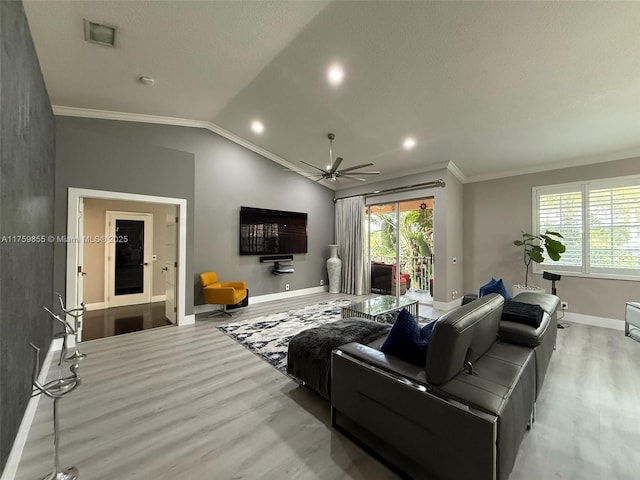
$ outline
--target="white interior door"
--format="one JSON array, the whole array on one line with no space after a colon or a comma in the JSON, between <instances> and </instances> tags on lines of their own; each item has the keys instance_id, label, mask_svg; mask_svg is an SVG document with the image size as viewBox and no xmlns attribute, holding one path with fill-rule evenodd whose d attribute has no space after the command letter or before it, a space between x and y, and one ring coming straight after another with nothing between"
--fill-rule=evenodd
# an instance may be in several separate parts
<instances>
[{"instance_id":1,"label":"white interior door","mask_svg":"<svg viewBox=\"0 0 640 480\"><path fill-rule=\"evenodd\" d=\"M165 276L165 315L169 321L176 324L177 315L176 290L177 252L177 218L175 213L167 213L165 226L166 230L165 239L165 264L163 268L163 272Z\"/></svg>"},{"instance_id":2,"label":"white interior door","mask_svg":"<svg viewBox=\"0 0 640 480\"><path fill-rule=\"evenodd\" d=\"M106 283L107 287L106 302L109 307L150 303L152 286L152 269L151 264L153 244L153 214L106 211L106 221L105 250L106 254L105 271L108 278Z\"/></svg>"}]
</instances>

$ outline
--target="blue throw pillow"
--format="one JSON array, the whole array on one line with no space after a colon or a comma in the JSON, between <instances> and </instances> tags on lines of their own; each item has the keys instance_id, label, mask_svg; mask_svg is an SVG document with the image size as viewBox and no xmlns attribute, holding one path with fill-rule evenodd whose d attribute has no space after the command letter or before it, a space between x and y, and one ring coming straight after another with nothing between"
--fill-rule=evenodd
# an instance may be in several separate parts
<instances>
[{"instance_id":1,"label":"blue throw pillow","mask_svg":"<svg viewBox=\"0 0 640 480\"><path fill-rule=\"evenodd\" d=\"M492 277L490 281L480 287L478 293L478 297L481 297L489 293L494 293L491 290L495 285L497 283L496 279Z\"/></svg>"},{"instance_id":2,"label":"blue throw pillow","mask_svg":"<svg viewBox=\"0 0 640 480\"><path fill-rule=\"evenodd\" d=\"M434 320L429 323L423 327L420 331L420 339L427 342L427 345L432 335L434 326L435 326L436 322L436 320Z\"/></svg>"},{"instance_id":3,"label":"blue throw pillow","mask_svg":"<svg viewBox=\"0 0 640 480\"><path fill-rule=\"evenodd\" d=\"M398 316L386 339L381 348L381 352L389 354L408 362L420 366L425 366L426 362L426 353L432 327L427 329L428 325L421 329L412 315L404 308Z\"/></svg>"},{"instance_id":4,"label":"blue throw pillow","mask_svg":"<svg viewBox=\"0 0 640 480\"><path fill-rule=\"evenodd\" d=\"M480 288L478 297L481 297L491 293L497 293L503 296L505 301L509 301L512 297L508 292L505 287L502 279L496 280L492 278L492 281L489 282L481 287Z\"/></svg>"}]
</instances>

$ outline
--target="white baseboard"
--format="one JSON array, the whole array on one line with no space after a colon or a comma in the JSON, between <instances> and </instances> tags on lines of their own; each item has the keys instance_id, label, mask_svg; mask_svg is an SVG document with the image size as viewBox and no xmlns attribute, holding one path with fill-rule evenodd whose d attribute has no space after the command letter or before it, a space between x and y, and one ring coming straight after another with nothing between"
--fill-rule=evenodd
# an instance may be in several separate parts
<instances>
[{"instance_id":1,"label":"white baseboard","mask_svg":"<svg viewBox=\"0 0 640 480\"><path fill-rule=\"evenodd\" d=\"M106 309L107 307L106 303L104 302L95 302L97 303L93 303L85 304L85 306L87 311L93 311L97 310Z\"/></svg>"},{"instance_id":2,"label":"white baseboard","mask_svg":"<svg viewBox=\"0 0 640 480\"><path fill-rule=\"evenodd\" d=\"M624 331L624 321L615 319L594 316L569 312L565 312L564 317L558 319L559 324L566 321L570 322L583 324L600 327Z\"/></svg>"},{"instance_id":3,"label":"white baseboard","mask_svg":"<svg viewBox=\"0 0 640 480\"><path fill-rule=\"evenodd\" d=\"M28 403L15 439L3 471L0 480L14 480L31 426L36 412L39 401L41 395L30 398ZM61 351L63 342L61 338L53 339L41 368L38 380L42 384L46 383L47 376L55 353Z\"/></svg>"},{"instance_id":4,"label":"white baseboard","mask_svg":"<svg viewBox=\"0 0 640 480\"><path fill-rule=\"evenodd\" d=\"M249 298L250 304L256 304L282 299L290 298L312 294L317 293L328 292L328 286L319 286L304 289L294 290L263 295Z\"/></svg>"},{"instance_id":5,"label":"white baseboard","mask_svg":"<svg viewBox=\"0 0 640 480\"><path fill-rule=\"evenodd\" d=\"M104 309L109 308L107 302L97 302L93 303L85 304L87 311L91 311L100 310ZM166 301L166 293L161 295L156 295L152 296L150 302L153 303L158 302L162 302Z\"/></svg>"},{"instance_id":6,"label":"white baseboard","mask_svg":"<svg viewBox=\"0 0 640 480\"><path fill-rule=\"evenodd\" d=\"M294 290L263 295L252 297L249 298L249 305L262 303L277 300L318 293L327 292L328 290L328 286L320 286L303 289ZM194 315L204 313L216 311L221 309L221 307L217 305L208 304L194 305Z\"/></svg>"},{"instance_id":7,"label":"white baseboard","mask_svg":"<svg viewBox=\"0 0 640 480\"><path fill-rule=\"evenodd\" d=\"M195 312L194 314L188 315L186 315L183 319L183 320L178 322L178 326L183 326L195 324Z\"/></svg>"},{"instance_id":8,"label":"white baseboard","mask_svg":"<svg viewBox=\"0 0 640 480\"><path fill-rule=\"evenodd\" d=\"M462 298L463 297L452 300L451 302L447 302L433 301L433 308L436 310L448 312L450 310L461 305L462 299Z\"/></svg>"},{"instance_id":9,"label":"white baseboard","mask_svg":"<svg viewBox=\"0 0 640 480\"><path fill-rule=\"evenodd\" d=\"M200 305L195 305L194 308L194 315L198 315L196 314L211 312L217 310L221 310L220 306L216 305L208 304L204 304Z\"/></svg>"}]
</instances>

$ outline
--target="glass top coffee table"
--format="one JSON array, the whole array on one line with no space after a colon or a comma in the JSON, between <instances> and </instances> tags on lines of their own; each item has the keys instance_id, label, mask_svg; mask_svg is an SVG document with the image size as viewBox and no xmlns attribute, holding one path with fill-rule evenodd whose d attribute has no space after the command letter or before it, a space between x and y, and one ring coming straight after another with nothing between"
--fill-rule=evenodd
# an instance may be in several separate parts
<instances>
[{"instance_id":1,"label":"glass top coffee table","mask_svg":"<svg viewBox=\"0 0 640 480\"><path fill-rule=\"evenodd\" d=\"M342 307L341 318L356 317L365 318L371 320L386 323L391 314L405 308L418 320L418 301L411 298L390 296L379 296L358 302Z\"/></svg>"}]
</instances>

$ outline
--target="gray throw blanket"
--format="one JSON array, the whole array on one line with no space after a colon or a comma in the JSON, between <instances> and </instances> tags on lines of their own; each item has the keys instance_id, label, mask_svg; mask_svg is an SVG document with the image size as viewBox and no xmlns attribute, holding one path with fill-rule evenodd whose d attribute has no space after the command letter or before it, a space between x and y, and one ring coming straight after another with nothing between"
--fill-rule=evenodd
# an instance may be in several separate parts
<instances>
[{"instance_id":1,"label":"gray throw blanket","mask_svg":"<svg viewBox=\"0 0 640 480\"><path fill-rule=\"evenodd\" d=\"M293 337L289 344L287 362L287 373L302 381L310 387L317 391L325 398L330 399L330 377L331 351L340 346L352 342L367 344L387 334L392 326L362 319L344 319L327 325L306 330Z\"/></svg>"},{"instance_id":2,"label":"gray throw blanket","mask_svg":"<svg viewBox=\"0 0 640 480\"><path fill-rule=\"evenodd\" d=\"M513 300L511 300L504 303L502 314L502 320L512 321L514 322L526 324L536 328L540 326L544 313L543 309L538 305L520 302Z\"/></svg>"}]
</instances>

